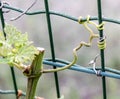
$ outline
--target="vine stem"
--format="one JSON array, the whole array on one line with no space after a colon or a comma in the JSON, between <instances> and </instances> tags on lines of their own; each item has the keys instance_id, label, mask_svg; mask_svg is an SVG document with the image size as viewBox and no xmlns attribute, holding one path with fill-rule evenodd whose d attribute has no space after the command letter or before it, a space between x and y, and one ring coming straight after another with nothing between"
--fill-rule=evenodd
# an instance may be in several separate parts
<instances>
[{"instance_id":1,"label":"vine stem","mask_svg":"<svg viewBox=\"0 0 120 99\"><path fill-rule=\"evenodd\" d=\"M78 21L81 25L82 23L84 27L88 30L90 34L88 42L81 41L79 45L73 49L73 54L74 58L72 62L70 64L66 65L65 66L60 68L52 69L43 70L43 73L49 73L61 71L69 68L74 65L77 61L78 60L77 51L83 46L90 47L92 45L92 41L94 38L98 38L99 36L99 35L94 33L91 28L88 27L88 23L95 25L97 29L101 29L99 26L94 23L90 21L89 22L89 18L88 20L84 22L79 22L82 20L78 20ZM104 24L100 25L101 26Z\"/></svg>"},{"instance_id":2,"label":"vine stem","mask_svg":"<svg viewBox=\"0 0 120 99\"><path fill-rule=\"evenodd\" d=\"M36 56L32 63L32 64L29 69L29 71L25 70L27 71L24 71L24 73L28 74L28 81L27 86L26 99L34 99L36 91L38 81L42 74L43 73L39 71L42 71L43 67L42 63L44 52L45 50L42 48L37 49L39 50L39 54L37 55Z\"/></svg>"}]
</instances>

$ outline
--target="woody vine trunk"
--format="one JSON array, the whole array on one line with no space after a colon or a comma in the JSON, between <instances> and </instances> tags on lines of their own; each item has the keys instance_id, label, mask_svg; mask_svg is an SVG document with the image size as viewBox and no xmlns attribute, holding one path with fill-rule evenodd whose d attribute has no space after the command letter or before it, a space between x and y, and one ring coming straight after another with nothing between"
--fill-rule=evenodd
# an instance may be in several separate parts
<instances>
[{"instance_id":1,"label":"woody vine trunk","mask_svg":"<svg viewBox=\"0 0 120 99\"><path fill-rule=\"evenodd\" d=\"M35 97L36 90L38 81L42 74L42 72L41 72L43 68L42 63L44 53L44 49L43 48L41 49L40 47L39 52L38 56L37 54L36 56L32 63L32 64L29 69L29 73L30 73L28 77L27 87L26 98L27 99L34 99ZM24 72L27 73L27 70Z\"/></svg>"}]
</instances>

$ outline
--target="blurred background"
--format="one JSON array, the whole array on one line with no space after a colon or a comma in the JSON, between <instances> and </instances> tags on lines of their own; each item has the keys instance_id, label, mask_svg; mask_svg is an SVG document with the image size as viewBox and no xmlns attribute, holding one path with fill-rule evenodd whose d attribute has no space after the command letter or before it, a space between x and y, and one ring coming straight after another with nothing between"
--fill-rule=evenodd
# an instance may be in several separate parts
<instances>
[{"instance_id":1,"label":"blurred background","mask_svg":"<svg viewBox=\"0 0 120 99\"><path fill-rule=\"evenodd\" d=\"M102 83L101 78L94 75L86 74L87 73L78 72L70 70L66 70L64 71L58 72L60 86L61 94L64 95L65 99L102 99ZM73 57L72 52L73 48L77 46L80 42L81 41L88 41L89 34L87 30L81 25L76 22L57 16L55 16L51 15L51 19L55 48L55 52L56 58L60 58L65 60L72 61ZM45 58L51 58L50 44L49 40L46 16L45 14L30 16L25 15L15 21L10 21L10 19L15 17L19 15L20 13L12 11L4 15L6 22L6 23L11 24L15 26L24 33L25 32L27 32L30 40L34 41L34 45L37 46L45 48ZM50 9L51 10L73 16L77 18L80 16L87 17L87 15L93 16L97 16L97 0L62 0L64 1L58 0L48 0ZM109 67L114 68L119 70L120 68L120 57L119 53L120 47L120 39L119 41L120 33L120 25L106 22L105 25L104 33L107 38L107 47L105 50L105 58L106 66ZM43 74L39 81L39 82L36 95L39 96L43 97L46 99L57 99L56 96L56 91L54 79L54 75L52 74ZM99 53L99 49L98 49L96 44L97 40L95 39L93 43L92 47L88 48L84 47L78 51L78 60L77 64L84 66L89 66L88 63ZM120 8L120 0L102 0L102 6L103 16L105 17L112 18L118 20L120 19L120 14L118 9ZM5 90L10 90L14 89L11 74L10 69L8 65L0 65L0 89ZM120 95L120 80L115 79L107 78L107 91L108 99L119 99ZM27 9L31 4L34 0L6 0L10 5L10 6L22 9L23 10ZM26 89L27 81L26 77L22 74L22 72L15 68L15 71L18 88L24 91L25 93ZM44 4L44 0L38 0L36 4L30 9L31 13L33 11L40 11L45 9ZM15 95L1 95L0 93L0 99L15 99ZM96 32L94 33L98 33L98 32L94 27L90 27ZM97 65L100 66L100 59L97 60ZM49 67L47 66L43 65L45 66L43 67Z\"/></svg>"}]
</instances>

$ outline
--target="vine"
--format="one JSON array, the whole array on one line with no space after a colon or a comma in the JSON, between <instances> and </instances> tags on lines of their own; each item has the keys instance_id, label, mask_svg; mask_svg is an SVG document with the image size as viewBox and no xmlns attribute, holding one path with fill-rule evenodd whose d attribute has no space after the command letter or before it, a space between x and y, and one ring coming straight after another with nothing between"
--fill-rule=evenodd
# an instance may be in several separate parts
<instances>
[{"instance_id":1,"label":"vine","mask_svg":"<svg viewBox=\"0 0 120 99\"><path fill-rule=\"evenodd\" d=\"M66 65L63 67L54 69L50 69L44 70L43 67L42 63L43 61L44 49L42 48L37 48L32 45L32 41L30 41L29 42L27 33L22 34L22 33L13 26L9 25L5 25L4 31L6 34L6 38L4 37L4 33L0 32L0 54L1 58L0 59L0 63L5 64L7 64L11 66L15 66L16 67L22 71L24 75L28 77L27 91L26 95L26 99L33 99L35 96L36 89L37 85L37 83L43 72L44 73L48 73L61 71L69 68L74 65L77 61L78 57L77 56L77 51L83 46L90 47L92 44L92 40L95 38L99 38L99 35L94 33L90 27L89 28L88 24L92 24L95 25L98 30L104 29L103 28L103 22L101 25L97 25L93 22L89 20L90 18L88 15L87 21L82 22L80 17L78 20L78 22L84 26L89 32L90 34L89 38L88 43L81 41L79 45L73 49L73 54L74 58L72 62L70 64ZM102 45L105 45L104 39L103 41L102 39L102 43L98 43L100 48L106 48ZM30 66L29 64L32 62L32 63ZM63 99L63 97L59 98L61 99L61 98Z\"/></svg>"},{"instance_id":2,"label":"vine","mask_svg":"<svg viewBox=\"0 0 120 99\"><path fill-rule=\"evenodd\" d=\"M95 38L99 38L98 45L99 49L105 49L106 46L105 37L101 38L100 37L98 34L94 33L92 29L87 25L90 24L91 24L95 26L99 31L104 29L104 23L102 23L99 25L89 20L97 20L97 18L92 18L89 16L86 18L85 19L81 17L77 19L76 18L65 15L51 11L49 12L48 10L49 14L51 14L58 15L72 20L76 21L80 24L81 24L86 28L90 35L88 39L88 42L82 41L81 41L79 45L73 49L73 55L74 57L72 62L60 68L52 69L44 69L43 66L42 62L43 62L44 51L46 51L42 48L38 48L33 46L31 41L28 40L27 33L23 34L18 30L14 27L10 25L5 25L4 32L0 32L0 54L1 58L0 59L0 63L5 64L7 64L11 66L14 66L21 70L26 77L27 75L28 80L26 96L26 99L34 99L37 85L39 79L43 73L49 73L61 71L70 68L75 64L76 64L77 60L78 60L77 51L83 47L83 46L87 47L91 47L93 39ZM18 16L18 17L11 19L12 21L17 19L21 17L23 14L32 15L46 13L45 11L31 12L33 13L28 12L28 10L38 1L36 0L35 1L27 10L23 11L22 10L10 7L9 4L5 3L2 3L1 7L0 5L0 9L5 8L9 10L11 9L23 13ZM93 69L96 74L97 74L97 72L95 68L95 64L96 58L93 63L92 62L94 68ZM63 99L64 97L63 95L62 97L58 99ZM107 21L111 21L109 18ZM20 95L18 95L18 99L20 96ZM103 19L105 20L104 17ZM18 93L19 94L19 90ZM38 97L36 98L38 99ZM7 35L4 35L5 34Z\"/></svg>"}]
</instances>

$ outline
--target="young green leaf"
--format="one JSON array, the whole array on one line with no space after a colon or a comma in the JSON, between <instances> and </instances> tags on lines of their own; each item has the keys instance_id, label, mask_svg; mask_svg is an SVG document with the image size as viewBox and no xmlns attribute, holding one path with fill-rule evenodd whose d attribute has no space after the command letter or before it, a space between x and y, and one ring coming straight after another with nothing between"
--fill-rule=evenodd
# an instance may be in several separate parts
<instances>
[{"instance_id":1,"label":"young green leaf","mask_svg":"<svg viewBox=\"0 0 120 99\"><path fill-rule=\"evenodd\" d=\"M21 67L18 65L23 64L27 64L32 61L33 61L33 60L35 56L35 54L38 54L39 53L36 47L33 46L31 41L28 40L28 36L27 33L22 34L24 33L22 33L13 26L9 25L6 25L4 31L5 29L6 36L6 40L2 32L0 32L0 57L3 57L1 58L0 59L0 63L8 64L11 65L15 65L17 67Z\"/></svg>"}]
</instances>

